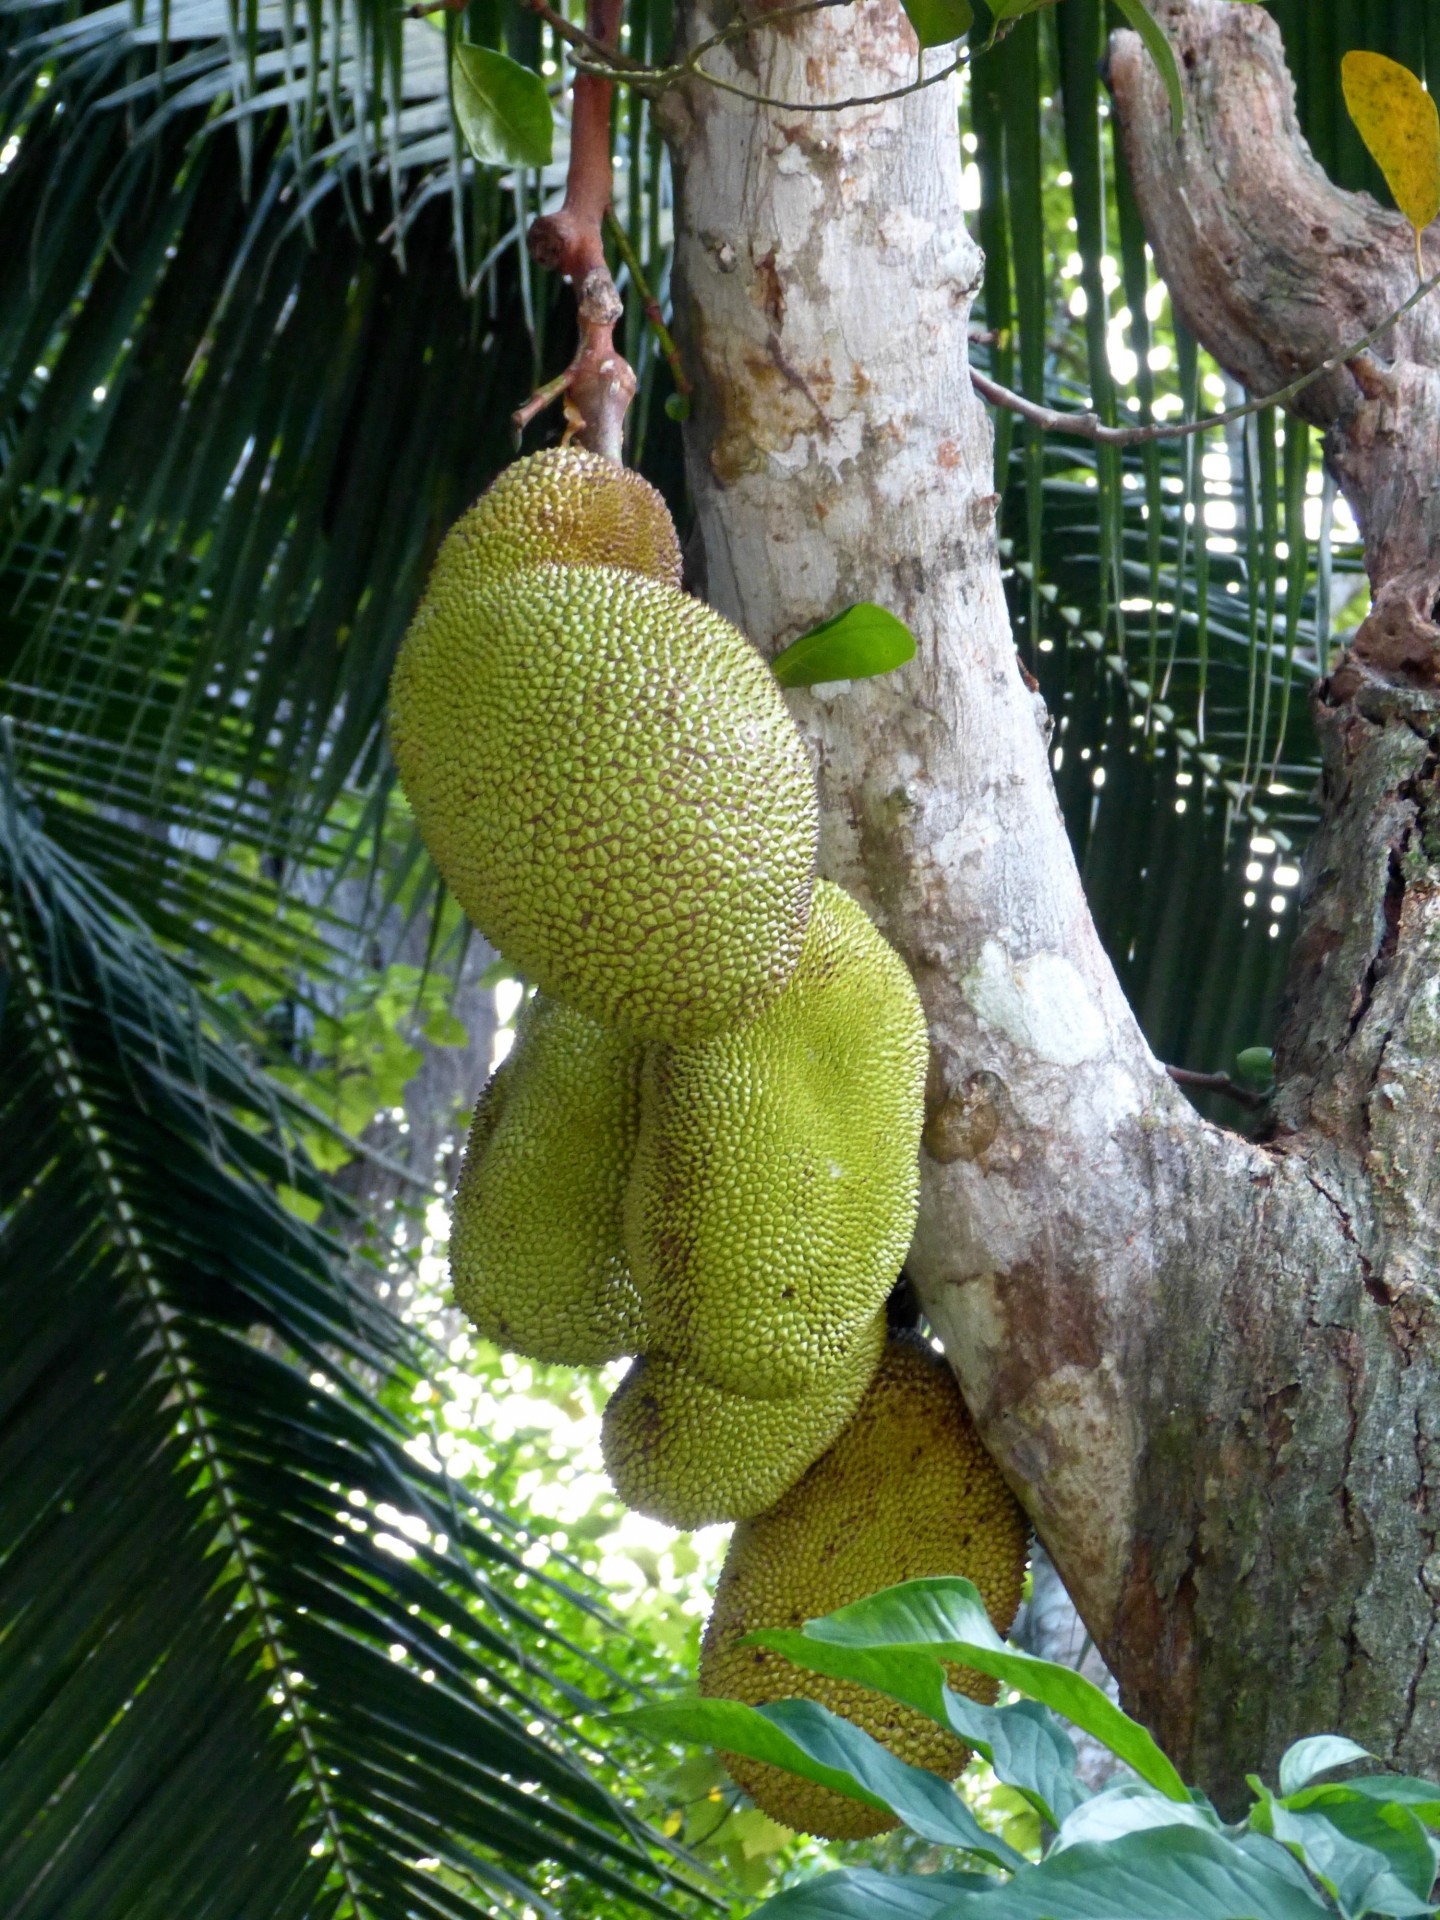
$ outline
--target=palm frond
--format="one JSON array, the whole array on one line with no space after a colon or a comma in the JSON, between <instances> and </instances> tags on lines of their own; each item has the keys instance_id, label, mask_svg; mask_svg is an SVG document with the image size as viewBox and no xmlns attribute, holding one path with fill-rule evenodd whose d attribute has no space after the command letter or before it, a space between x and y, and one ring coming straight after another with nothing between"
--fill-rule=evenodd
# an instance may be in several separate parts
<instances>
[{"instance_id":1,"label":"palm frond","mask_svg":"<svg viewBox=\"0 0 1440 1920\"><path fill-rule=\"evenodd\" d=\"M41 749L35 784L83 778L90 799L168 824L217 808L225 818L199 824L290 861L337 856L318 845L348 784L372 796L389 776L377 729L394 652L443 529L512 455L509 412L569 355L573 323L519 244L526 220L560 192L565 147L542 176L494 175L461 158L451 126L442 34L389 8L306 9L267 0L240 19L214 0L108 6L67 18L46 2L8 0L0 15L8 81L0 95L0 243L22 267L0 284L0 670L11 687L23 764ZM664 159L645 110L627 116L618 174L627 226L654 285L665 286ZM633 300L630 344L643 376L633 433L671 473L679 470L655 347ZM497 9L488 37L537 62L554 61L547 30L517 3ZM641 53L669 28L658 6L631 23Z\"/></svg>"},{"instance_id":2,"label":"palm frond","mask_svg":"<svg viewBox=\"0 0 1440 1920\"><path fill-rule=\"evenodd\" d=\"M8 1333L0 1387L0 1642L7 1650L0 1696L0 1878L6 1914L145 1920L162 1914L453 1915L518 1910L575 1912L674 1911L694 1898L695 1880L616 1797L624 1760L586 1731L596 1703L626 1690L566 1633L596 1599L544 1573L517 1525L422 1459L387 1399L416 1377L408 1336L347 1263L340 1242L280 1203L277 1181L322 1206L329 1196L297 1146L301 1110L250 1066L133 913L55 841L8 774L0 798L0 987L8 1071L0 1095L0 1279Z\"/></svg>"}]
</instances>

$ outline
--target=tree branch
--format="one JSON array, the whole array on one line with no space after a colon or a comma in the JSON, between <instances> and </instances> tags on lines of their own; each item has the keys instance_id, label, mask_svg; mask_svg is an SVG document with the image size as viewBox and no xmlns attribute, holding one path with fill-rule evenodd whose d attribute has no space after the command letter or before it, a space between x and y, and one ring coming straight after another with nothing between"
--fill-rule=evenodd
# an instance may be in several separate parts
<instances>
[{"instance_id":1,"label":"tree branch","mask_svg":"<svg viewBox=\"0 0 1440 1920\"><path fill-rule=\"evenodd\" d=\"M1366 333L1284 387L1252 399L1229 410L1190 421L1112 428L1091 411L1074 412L1052 409L1011 390L971 367L971 381L984 399L1047 429L1076 436L1104 445L1129 446L1182 438L1224 427L1266 409L1293 401L1324 376L1348 368L1360 375L1354 364L1440 283L1440 272L1422 280L1409 297Z\"/></svg>"},{"instance_id":2,"label":"tree branch","mask_svg":"<svg viewBox=\"0 0 1440 1920\"><path fill-rule=\"evenodd\" d=\"M556 213L537 217L526 236L532 257L543 267L560 273L575 290L580 339L574 358L563 376L543 389L513 416L517 434L550 400L563 392L568 438L574 435L584 447L618 462L622 453L624 417L636 390L636 376L614 342L614 329L624 312L605 258L602 224L612 196L610 117L613 80L580 70L574 82L570 158L564 202ZM588 0L586 37L594 44L611 51L617 46L623 0Z\"/></svg>"},{"instance_id":3,"label":"tree branch","mask_svg":"<svg viewBox=\"0 0 1440 1920\"><path fill-rule=\"evenodd\" d=\"M1235 1081L1225 1073L1205 1073L1171 1065L1166 1068L1169 1075L1178 1085L1199 1092L1212 1092L1232 1100L1248 1110L1257 1111L1268 1103L1269 1096Z\"/></svg>"}]
</instances>

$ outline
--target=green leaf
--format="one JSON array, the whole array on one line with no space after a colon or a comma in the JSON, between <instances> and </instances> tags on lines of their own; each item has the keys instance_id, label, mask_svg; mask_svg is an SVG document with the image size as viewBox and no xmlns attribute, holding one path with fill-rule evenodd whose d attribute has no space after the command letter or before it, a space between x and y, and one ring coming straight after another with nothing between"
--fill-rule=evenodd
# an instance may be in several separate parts
<instances>
[{"instance_id":1,"label":"green leaf","mask_svg":"<svg viewBox=\"0 0 1440 1920\"><path fill-rule=\"evenodd\" d=\"M983 1893L963 1893L938 1910L933 1920L1319 1920L1331 1910L1278 1866L1272 1867L1223 1836L1185 1826L1167 1826L1128 1834L1107 1843L1088 1843L1055 1852L1005 1885Z\"/></svg>"},{"instance_id":2,"label":"green leaf","mask_svg":"<svg viewBox=\"0 0 1440 1920\"><path fill-rule=\"evenodd\" d=\"M1320 1812L1295 1813L1267 1796L1251 1814L1251 1825L1290 1849L1353 1920L1369 1913L1383 1913L1395 1919L1434 1913L1429 1896L1436 1872L1434 1852L1422 1826L1407 1809L1366 1802L1358 1797Z\"/></svg>"},{"instance_id":3,"label":"green leaf","mask_svg":"<svg viewBox=\"0 0 1440 1920\"><path fill-rule=\"evenodd\" d=\"M899 667L915 657L915 639L903 620L877 605L863 602L855 604L804 633L775 656L771 666L779 685L791 687L877 676Z\"/></svg>"},{"instance_id":4,"label":"green leaf","mask_svg":"<svg viewBox=\"0 0 1440 1920\"><path fill-rule=\"evenodd\" d=\"M997 1836L985 1832L951 1784L930 1771L906 1764L864 1731L813 1701L791 1698L757 1708L728 1699L691 1698L639 1708L621 1716L622 1722L657 1739L683 1738L707 1742L715 1748L772 1764L873 1807L890 1809L923 1839L971 1852L998 1866L1013 1868L1027 1864L1024 1857Z\"/></svg>"},{"instance_id":5,"label":"green leaf","mask_svg":"<svg viewBox=\"0 0 1440 1920\"><path fill-rule=\"evenodd\" d=\"M1182 1803L1160 1794L1143 1782L1124 1781L1083 1802L1066 1820L1055 1843L1055 1852L1083 1843L1112 1841L1123 1834L1180 1825L1217 1833L1221 1829L1218 1817L1207 1804Z\"/></svg>"},{"instance_id":6,"label":"green leaf","mask_svg":"<svg viewBox=\"0 0 1440 1920\"><path fill-rule=\"evenodd\" d=\"M747 1637L750 1643L771 1647L805 1668L855 1680L898 1698L910 1698L915 1657L921 1652L934 1662L956 1662L992 1676L1058 1712L1101 1741L1165 1796L1184 1803L1190 1797L1182 1778L1145 1729L1122 1712L1108 1697L1080 1674L1006 1645L995 1631L977 1589L967 1579L945 1578L909 1581L806 1625L802 1631L765 1631Z\"/></svg>"},{"instance_id":7,"label":"green leaf","mask_svg":"<svg viewBox=\"0 0 1440 1920\"><path fill-rule=\"evenodd\" d=\"M749 1920L939 1920L957 1892L985 1889L985 1882L977 1875L957 1873L916 1876L888 1874L868 1869L854 1869L826 1874L780 1893L754 1911Z\"/></svg>"},{"instance_id":8,"label":"green leaf","mask_svg":"<svg viewBox=\"0 0 1440 1920\"><path fill-rule=\"evenodd\" d=\"M1278 1774L1281 1797L1297 1793L1322 1773L1355 1760L1370 1758L1368 1752L1352 1740L1339 1735L1316 1735L1294 1742L1280 1759ZM1249 1078L1248 1058L1254 1054L1263 1054L1268 1075L1274 1064L1268 1049L1249 1049L1237 1056L1237 1069Z\"/></svg>"},{"instance_id":9,"label":"green leaf","mask_svg":"<svg viewBox=\"0 0 1440 1920\"><path fill-rule=\"evenodd\" d=\"M1440 1785L1432 1781L1401 1775L1374 1775L1309 1787L1286 1798L1285 1805L1295 1811L1328 1806L1356 1797L1390 1805L1407 1807L1429 1826L1440 1826Z\"/></svg>"},{"instance_id":10,"label":"green leaf","mask_svg":"<svg viewBox=\"0 0 1440 1920\"><path fill-rule=\"evenodd\" d=\"M1047 1708L1024 1699L1004 1707L986 1707L946 1687L943 1700L952 1729L988 1761L1000 1782L1016 1789L1050 1825L1058 1828L1071 1812L1088 1798L1087 1791L1077 1774L1074 1743Z\"/></svg>"},{"instance_id":11,"label":"green leaf","mask_svg":"<svg viewBox=\"0 0 1440 1920\"><path fill-rule=\"evenodd\" d=\"M1257 1046L1243 1049L1235 1056L1236 1071L1242 1079L1259 1087L1271 1085L1274 1079L1274 1057L1272 1049ZM1330 1736L1319 1736L1322 1740Z\"/></svg>"},{"instance_id":12,"label":"green leaf","mask_svg":"<svg viewBox=\"0 0 1440 1920\"><path fill-rule=\"evenodd\" d=\"M969 0L903 0L904 7L922 49L951 44L968 33L973 22L973 10Z\"/></svg>"},{"instance_id":13,"label":"green leaf","mask_svg":"<svg viewBox=\"0 0 1440 1920\"><path fill-rule=\"evenodd\" d=\"M452 70L452 97L461 131L474 158L485 165L542 167L551 161L553 148L553 114L543 80L531 69L490 48L462 43L455 46Z\"/></svg>"},{"instance_id":14,"label":"green leaf","mask_svg":"<svg viewBox=\"0 0 1440 1920\"><path fill-rule=\"evenodd\" d=\"M1167 37L1143 0L1115 0L1116 5L1134 31L1139 34L1154 61L1164 83L1170 103L1173 135L1177 140L1183 130L1184 116L1183 92L1177 63Z\"/></svg>"},{"instance_id":15,"label":"green leaf","mask_svg":"<svg viewBox=\"0 0 1440 1920\"><path fill-rule=\"evenodd\" d=\"M1055 4L1057 0L989 0L989 9L994 25L998 28L1002 23L1014 22L1051 4Z\"/></svg>"}]
</instances>

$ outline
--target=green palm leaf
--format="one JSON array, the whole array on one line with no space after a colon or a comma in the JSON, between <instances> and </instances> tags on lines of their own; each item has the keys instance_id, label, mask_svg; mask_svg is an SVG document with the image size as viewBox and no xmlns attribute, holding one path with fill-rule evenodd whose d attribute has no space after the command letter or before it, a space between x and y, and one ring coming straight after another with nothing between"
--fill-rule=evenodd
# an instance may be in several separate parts
<instances>
[{"instance_id":1,"label":"green palm leaf","mask_svg":"<svg viewBox=\"0 0 1440 1920\"><path fill-rule=\"evenodd\" d=\"M584 1713L625 1690L565 1635L593 1600L525 1567L515 1525L407 1451L408 1430L366 1383L415 1378L407 1336L346 1263L339 1243L279 1204L275 1181L327 1199L296 1143L303 1110L257 1074L131 911L63 848L8 776L0 800L0 980L7 1073L0 1095L0 1276L8 1340L0 1380L0 1641L6 1652L0 1702L0 1878L6 1914L128 1920L162 1914L455 1915L519 1908L549 1912L561 1878L569 1911L674 1911L694 1884L612 1793L623 1763L584 1734Z\"/></svg>"}]
</instances>

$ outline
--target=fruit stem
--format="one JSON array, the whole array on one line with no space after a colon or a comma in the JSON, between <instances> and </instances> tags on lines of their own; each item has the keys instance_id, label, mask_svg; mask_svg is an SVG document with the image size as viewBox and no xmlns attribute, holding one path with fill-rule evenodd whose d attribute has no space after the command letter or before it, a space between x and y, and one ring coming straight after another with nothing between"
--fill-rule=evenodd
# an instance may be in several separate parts
<instances>
[{"instance_id":1,"label":"fruit stem","mask_svg":"<svg viewBox=\"0 0 1440 1920\"><path fill-rule=\"evenodd\" d=\"M536 263L561 274L575 291L580 338L576 353L566 373L543 390L513 416L517 434L551 397L563 392L567 427L565 439L576 438L583 447L620 462L624 417L638 385L633 371L614 343L614 329L622 315L622 305L605 258L601 227L612 196L611 129L612 81L584 71L574 79L570 153L565 198L559 211L535 219L526 239ZM608 50L617 48L624 0L586 0L586 37Z\"/></svg>"}]
</instances>

